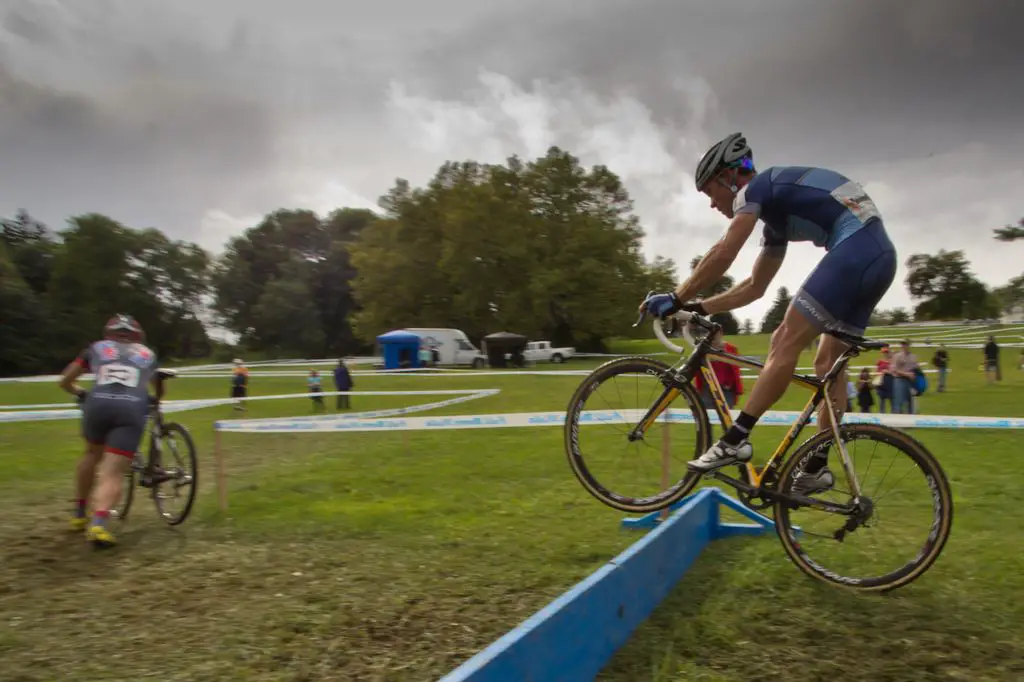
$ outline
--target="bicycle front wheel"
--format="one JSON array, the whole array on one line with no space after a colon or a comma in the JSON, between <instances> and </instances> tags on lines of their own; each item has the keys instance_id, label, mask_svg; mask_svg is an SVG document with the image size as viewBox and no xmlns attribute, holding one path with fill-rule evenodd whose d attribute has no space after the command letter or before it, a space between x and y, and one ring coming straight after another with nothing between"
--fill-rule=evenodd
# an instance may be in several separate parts
<instances>
[{"instance_id":1,"label":"bicycle front wheel","mask_svg":"<svg viewBox=\"0 0 1024 682\"><path fill-rule=\"evenodd\" d=\"M168 423L163 426L161 437L161 447L153 491L153 499L159 515L169 525L173 526L184 522L192 509L197 491L198 481L198 463L196 449L193 439L185 427L176 423Z\"/></svg>"},{"instance_id":2,"label":"bicycle front wheel","mask_svg":"<svg viewBox=\"0 0 1024 682\"><path fill-rule=\"evenodd\" d=\"M707 414L693 386L687 383L675 400L670 421L666 410L646 432L642 440L630 441L627 435L664 392L662 376L670 366L651 358L631 357L611 361L597 368L580 385L568 405L564 433L565 448L572 471L588 492L607 506L626 512L642 513L664 509L678 501L693 489L701 476L686 469L686 461L699 456L710 446L711 432Z\"/></svg>"},{"instance_id":3,"label":"bicycle front wheel","mask_svg":"<svg viewBox=\"0 0 1024 682\"><path fill-rule=\"evenodd\" d=\"M787 554L802 571L811 576L836 585L864 591L885 592L908 584L922 575L937 560L952 530L953 504L949 483L938 461L922 444L898 429L872 424L842 424L840 434L860 486L861 498L856 501L831 431L820 433L808 440L788 459L779 472L779 490L791 495L795 476L817 453L826 454L835 481L831 490L810 496L845 510L841 512L779 500L775 506L776 529Z\"/></svg>"}]
</instances>

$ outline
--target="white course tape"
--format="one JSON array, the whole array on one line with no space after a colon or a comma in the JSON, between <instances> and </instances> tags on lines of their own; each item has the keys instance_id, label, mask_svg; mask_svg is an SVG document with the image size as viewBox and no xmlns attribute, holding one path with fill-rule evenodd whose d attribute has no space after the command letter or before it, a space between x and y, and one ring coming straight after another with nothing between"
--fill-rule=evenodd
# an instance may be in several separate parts
<instances>
[{"instance_id":1,"label":"white course tape","mask_svg":"<svg viewBox=\"0 0 1024 682\"><path fill-rule=\"evenodd\" d=\"M338 419L371 418L383 416L415 413L444 407L498 394L500 389L453 389L447 390L389 391L344 391L313 393L300 393L238 398L194 399L162 402L162 410L166 414L232 404L237 401L272 400L291 398L301 398L310 399L314 394L322 397L337 395L372 396L455 395L460 397L418 405L369 411L347 413L343 415L330 414L314 416L309 419ZM82 413L79 408L71 409L0 411L0 423L64 420L81 418ZM303 418L287 417L291 421ZM279 418L267 418L271 421Z\"/></svg>"},{"instance_id":2,"label":"white course tape","mask_svg":"<svg viewBox=\"0 0 1024 682\"><path fill-rule=\"evenodd\" d=\"M478 377L545 376L588 376L594 369L560 370L466 370L423 368L415 370L385 370L378 372L352 372L353 375L386 377L393 376L434 378L435 377ZM0 405L0 412L8 410L46 408L72 407L75 403L52 403L50 404L18 405ZM292 378L307 377L305 372L250 372L250 377ZM200 373L202 374L181 374L178 378L229 378L231 374ZM759 375L745 370L740 376L745 379L756 379ZM850 366L850 370L857 370L865 368L874 369L869 365ZM939 370L931 369L922 369L924 374L935 374ZM813 367L797 367L799 371L812 371ZM361 391L353 394L372 395L372 392ZM336 395L340 392L328 392L321 395ZM212 405L221 403L207 401ZM923 367L928 363L920 363ZM947 373L954 372L950 368ZM227 399L228 403L235 399ZM290 395L281 397L295 397ZM306 394L294 394L301 396Z\"/></svg>"},{"instance_id":3,"label":"white course tape","mask_svg":"<svg viewBox=\"0 0 1024 682\"><path fill-rule=\"evenodd\" d=\"M460 429L559 426L564 424L565 412L538 412L454 416L377 419L326 420L316 421L306 419L278 420L226 420L215 422L215 430L236 432L293 433L306 432L442 430ZM931 416L896 414L846 413L844 423L882 424L899 428L1004 429L1024 429L1024 418L953 416ZM609 423L636 423L645 411L641 410L594 410L581 413L581 425ZM759 420L759 424L785 426L794 424L800 412L770 411ZM665 422L666 412L671 423L693 423L693 417L689 410L669 409L658 419ZM714 411L708 411L711 422L716 424L720 421Z\"/></svg>"},{"instance_id":4,"label":"white course tape","mask_svg":"<svg viewBox=\"0 0 1024 682\"><path fill-rule=\"evenodd\" d=\"M332 422L366 419L426 411L445 407L499 394L501 389L482 389L478 390L420 391L406 392L372 392L350 393L354 395L394 395L401 394L405 395L448 394L461 394L460 397L418 405L369 411L347 413L343 414L326 414L295 417L277 417L231 420L252 425L306 422Z\"/></svg>"}]
</instances>

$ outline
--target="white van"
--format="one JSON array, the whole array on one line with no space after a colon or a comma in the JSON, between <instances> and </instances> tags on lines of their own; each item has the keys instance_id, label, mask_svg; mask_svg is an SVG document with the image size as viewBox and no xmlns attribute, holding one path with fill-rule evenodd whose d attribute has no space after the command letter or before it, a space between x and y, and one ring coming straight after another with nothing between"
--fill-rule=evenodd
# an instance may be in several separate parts
<instances>
[{"instance_id":1,"label":"white van","mask_svg":"<svg viewBox=\"0 0 1024 682\"><path fill-rule=\"evenodd\" d=\"M467 335L462 331L457 329L435 328L406 328L402 330L420 336L424 347L436 349L439 357L436 364L443 365L470 366L477 369L484 367L486 363L486 356L476 347L471 343Z\"/></svg>"}]
</instances>

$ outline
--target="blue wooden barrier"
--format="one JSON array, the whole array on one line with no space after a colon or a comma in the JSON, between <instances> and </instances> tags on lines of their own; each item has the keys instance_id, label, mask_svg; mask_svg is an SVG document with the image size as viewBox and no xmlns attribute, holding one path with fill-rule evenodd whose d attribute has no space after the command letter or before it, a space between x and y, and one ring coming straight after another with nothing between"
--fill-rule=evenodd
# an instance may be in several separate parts
<instances>
[{"instance_id":1,"label":"blue wooden barrier","mask_svg":"<svg viewBox=\"0 0 1024 682\"><path fill-rule=\"evenodd\" d=\"M770 520L749 510L714 487L708 487L682 500L664 523L657 523L657 513L633 521L632 527L655 527L651 531L612 560L443 678L440 682L562 682L591 681L637 628L669 593L706 545L716 539L740 534L761 535L773 525ZM754 520L756 524L723 524L720 520L720 504L735 509Z\"/></svg>"}]
</instances>

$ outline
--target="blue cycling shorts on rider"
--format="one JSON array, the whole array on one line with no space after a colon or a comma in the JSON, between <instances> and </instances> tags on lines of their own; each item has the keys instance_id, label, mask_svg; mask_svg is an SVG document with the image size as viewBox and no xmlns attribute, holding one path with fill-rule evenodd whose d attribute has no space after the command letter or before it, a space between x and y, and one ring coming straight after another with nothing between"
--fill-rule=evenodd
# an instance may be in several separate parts
<instances>
[{"instance_id":1,"label":"blue cycling shorts on rider","mask_svg":"<svg viewBox=\"0 0 1024 682\"><path fill-rule=\"evenodd\" d=\"M759 173L737 193L734 202L734 214L752 214L764 222L762 247L771 254L783 256L790 241L809 241L826 249L826 254L793 297L792 305L819 329L831 328L857 335L863 334L871 314L894 280L897 266L896 250L889 238L874 203L859 184L834 171L809 167L771 167Z\"/></svg>"}]
</instances>

